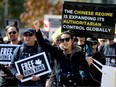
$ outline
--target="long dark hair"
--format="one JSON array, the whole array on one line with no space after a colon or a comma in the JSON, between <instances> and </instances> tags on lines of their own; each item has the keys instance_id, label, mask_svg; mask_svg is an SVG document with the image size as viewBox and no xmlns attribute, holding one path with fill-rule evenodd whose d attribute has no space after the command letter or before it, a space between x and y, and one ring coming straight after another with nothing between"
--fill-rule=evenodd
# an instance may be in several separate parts
<instances>
[{"instance_id":1,"label":"long dark hair","mask_svg":"<svg viewBox=\"0 0 116 87\"><path fill-rule=\"evenodd\" d=\"M73 35L69 30L67 31L62 32L62 34L60 35L66 34L70 35L70 38L73 39Z\"/></svg>"}]
</instances>

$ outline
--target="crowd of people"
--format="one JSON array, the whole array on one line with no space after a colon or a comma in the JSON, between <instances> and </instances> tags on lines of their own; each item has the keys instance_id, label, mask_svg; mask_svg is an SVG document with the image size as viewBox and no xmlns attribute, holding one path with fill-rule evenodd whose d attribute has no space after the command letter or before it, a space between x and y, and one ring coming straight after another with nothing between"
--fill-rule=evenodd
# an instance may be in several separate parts
<instances>
[{"instance_id":1,"label":"crowd of people","mask_svg":"<svg viewBox=\"0 0 116 87\"><path fill-rule=\"evenodd\" d=\"M49 61L49 62L52 69L53 71L55 69L53 67L57 65L54 63L54 59L57 63L58 67L57 66L57 71L55 72L55 76L51 77L54 79L54 83L50 86L53 87L76 87L85 86L83 87L89 86L96 87L100 87L102 74L96 67L92 65L92 62L95 62L91 59L95 59L97 60L101 63L105 65L105 56L108 55L116 55L116 44L113 39L104 40L104 43L100 44L100 40L99 42L98 38L89 38L85 39L85 37L81 37L75 36L69 31L65 31L60 35L56 38L56 42L54 43L52 43L48 40L47 42L43 37L41 31L39 27L39 22L38 20L33 23L35 28L36 29L30 28L26 29L23 33L23 40L18 41L19 32L19 28L13 25L8 25L6 28L6 33L9 39L10 40L6 42L5 43L1 37L1 44L12 44L10 45L17 44L21 46L17 47L14 53L13 59L11 60L11 64L1 64L0 66L0 70L5 74L2 76L1 85L1 86L10 87L10 86L19 87L49 87L49 82L46 81L50 78L51 74L50 76L51 73L40 76L39 77L33 74L31 80L29 80L25 82L21 82L21 80L25 76L18 74L15 64L15 62L23 59L36 54L43 52L45 52Z\"/></svg>"}]
</instances>

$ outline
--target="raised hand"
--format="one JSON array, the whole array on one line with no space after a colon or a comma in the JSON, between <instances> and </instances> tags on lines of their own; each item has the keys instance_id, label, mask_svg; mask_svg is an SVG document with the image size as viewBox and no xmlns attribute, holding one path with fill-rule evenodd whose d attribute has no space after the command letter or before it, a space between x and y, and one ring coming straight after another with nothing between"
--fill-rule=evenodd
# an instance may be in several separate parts
<instances>
[{"instance_id":1,"label":"raised hand","mask_svg":"<svg viewBox=\"0 0 116 87\"><path fill-rule=\"evenodd\" d=\"M40 20L37 20L33 22L34 27L36 30L37 33L40 29Z\"/></svg>"}]
</instances>

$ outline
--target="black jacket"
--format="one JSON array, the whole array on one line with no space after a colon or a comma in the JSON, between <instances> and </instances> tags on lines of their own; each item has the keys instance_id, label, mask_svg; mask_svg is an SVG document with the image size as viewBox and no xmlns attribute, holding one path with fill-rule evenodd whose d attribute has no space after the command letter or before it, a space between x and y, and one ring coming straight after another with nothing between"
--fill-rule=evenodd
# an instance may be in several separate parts
<instances>
[{"instance_id":1,"label":"black jacket","mask_svg":"<svg viewBox=\"0 0 116 87\"><path fill-rule=\"evenodd\" d=\"M90 68L91 76L96 80L92 80L91 83L92 86L98 86L99 87L101 85L101 81L102 73L92 64L91 64ZM97 53L93 54L93 59L95 59L104 65L105 65L105 55L104 54L100 52L95 52ZM98 65L97 63L93 61L93 63L97 65L98 67L102 69L102 66Z\"/></svg>"},{"instance_id":2,"label":"black jacket","mask_svg":"<svg viewBox=\"0 0 116 87\"><path fill-rule=\"evenodd\" d=\"M76 48L76 46L72 48L74 49L72 54L71 54L70 58L66 57L69 55L66 55L62 49L58 47L53 46L47 43L45 43L45 42L40 31L37 33L38 44L39 43L42 48L48 52L53 56L54 56L54 59L55 57L58 62L60 67L60 68L62 72L61 74L67 75L69 72L75 76L78 80L77 82L79 81L80 82L79 80L82 80L80 79L81 77L79 73L80 68L81 69L87 73L88 75L89 73L89 67L85 59L85 55L79 50L75 50ZM79 49L78 46L77 48Z\"/></svg>"},{"instance_id":3,"label":"black jacket","mask_svg":"<svg viewBox=\"0 0 116 87\"><path fill-rule=\"evenodd\" d=\"M13 75L16 76L17 71L15 66L15 62L17 61L28 57L39 53L42 52L41 46L40 48L38 44L36 40L34 46L27 46L25 43L23 44L15 50L15 54L12 61L11 60L11 64L10 69ZM36 84L38 82L43 84L43 86L45 82L47 77L45 76L47 75L44 75L40 77L42 79L39 81L33 81L31 80L21 83L21 81L19 81L19 85L20 84L24 86Z\"/></svg>"},{"instance_id":4,"label":"black jacket","mask_svg":"<svg viewBox=\"0 0 116 87\"><path fill-rule=\"evenodd\" d=\"M2 86L16 86L17 84L16 78L12 75L11 71L5 67L6 65L5 64L1 64L0 67L1 65L1 69L4 73L5 74L7 75L2 77L4 79L2 83L1 81ZM20 40L17 44L18 45L20 45L24 42L21 41ZM8 41L4 44L10 44L10 41Z\"/></svg>"}]
</instances>

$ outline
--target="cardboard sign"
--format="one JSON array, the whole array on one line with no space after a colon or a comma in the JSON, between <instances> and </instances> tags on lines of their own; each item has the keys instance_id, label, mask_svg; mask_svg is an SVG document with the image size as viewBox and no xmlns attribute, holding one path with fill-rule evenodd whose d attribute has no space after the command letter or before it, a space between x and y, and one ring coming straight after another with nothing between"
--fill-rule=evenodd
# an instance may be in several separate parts
<instances>
[{"instance_id":1,"label":"cardboard sign","mask_svg":"<svg viewBox=\"0 0 116 87\"><path fill-rule=\"evenodd\" d=\"M115 28L115 21L116 9L116 5L107 4L89 3L75 2L71 2L65 1L63 5L62 23L62 31L70 30L77 36L88 37L105 38L109 39L114 38Z\"/></svg>"},{"instance_id":2,"label":"cardboard sign","mask_svg":"<svg viewBox=\"0 0 116 87\"><path fill-rule=\"evenodd\" d=\"M15 63L18 73L19 74L25 75L24 76L24 78L20 81L23 82L24 82L32 79L31 75L32 77L32 75L41 76L43 75L51 72L51 69L47 59L47 57L45 53L46 52L42 52L42 53L37 54L24 59L20 60L16 62Z\"/></svg>"},{"instance_id":3,"label":"cardboard sign","mask_svg":"<svg viewBox=\"0 0 116 87\"><path fill-rule=\"evenodd\" d=\"M112 56L112 55L108 56L105 56L106 63L104 64L106 65L116 67L116 55Z\"/></svg>"},{"instance_id":4,"label":"cardboard sign","mask_svg":"<svg viewBox=\"0 0 116 87\"><path fill-rule=\"evenodd\" d=\"M11 62L12 57L13 59L14 50L18 47L16 46L20 46L21 45L16 45L4 44L0 44L0 64L10 64Z\"/></svg>"}]
</instances>

